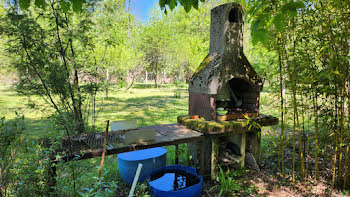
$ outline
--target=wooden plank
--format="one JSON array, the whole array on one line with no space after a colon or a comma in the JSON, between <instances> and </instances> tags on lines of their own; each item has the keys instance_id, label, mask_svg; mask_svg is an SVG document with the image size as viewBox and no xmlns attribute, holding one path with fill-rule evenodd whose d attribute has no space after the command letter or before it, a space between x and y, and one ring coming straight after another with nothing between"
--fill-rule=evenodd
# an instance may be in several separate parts
<instances>
[{"instance_id":1,"label":"wooden plank","mask_svg":"<svg viewBox=\"0 0 350 197\"><path fill-rule=\"evenodd\" d=\"M125 152L143 149L157 147L164 146L173 145L192 142L203 140L204 137L200 135L200 136L191 137L191 138L180 139L168 141L155 142L150 144L139 144L128 146L124 146L120 147L112 148L106 151L106 156L108 155L112 155L120 153ZM95 150L90 150L84 151L80 154L74 154L66 155L58 159L66 162L74 160L84 160L84 159L100 157L102 154L102 149L99 149Z\"/></svg>"},{"instance_id":2,"label":"wooden plank","mask_svg":"<svg viewBox=\"0 0 350 197\"><path fill-rule=\"evenodd\" d=\"M125 120L115 121L111 122L110 126L110 130L111 132L115 131L131 129L136 129L138 127L137 124L137 120L133 119L129 120Z\"/></svg>"},{"instance_id":3,"label":"wooden plank","mask_svg":"<svg viewBox=\"0 0 350 197\"><path fill-rule=\"evenodd\" d=\"M245 154L246 150L246 133L242 133L241 136L242 134L241 141L241 151L240 151L242 155L240 159L240 162L242 169L245 165L245 158L246 152Z\"/></svg>"},{"instance_id":4,"label":"wooden plank","mask_svg":"<svg viewBox=\"0 0 350 197\"><path fill-rule=\"evenodd\" d=\"M152 129L161 134L165 136L170 136L174 138L185 138L189 137L198 136L202 134L198 132L188 128L185 126L174 124L163 124L161 125L157 125L146 127L140 127L140 129Z\"/></svg>"},{"instance_id":5,"label":"wooden plank","mask_svg":"<svg viewBox=\"0 0 350 197\"><path fill-rule=\"evenodd\" d=\"M219 144L219 139L217 137L213 137L212 142L212 146L211 163L211 180L214 181L215 181L218 175L218 160Z\"/></svg>"},{"instance_id":6,"label":"wooden plank","mask_svg":"<svg viewBox=\"0 0 350 197\"><path fill-rule=\"evenodd\" d=\"M161 125L157 125L146 127L141 127L136 129L135 131L152 130L156 131L155 134L154 140L147 141L143 142L138 141L134 144L121 144L111 148L106 151L106 155L111 155L134 150L143 149L162 146L175 145L183 143L187 143L202 140L203 134L187 128L187 127L175 124L165 124ZM79 160L98 157L102 156L102 149L98 149L90 150L91 149L85 150L80 150L75 153L69 154L71 155L66 155L60 158L64 161ZM117 131L123 135L130 130L125 130L123 131Z\"/></svg>"}]
</instances>

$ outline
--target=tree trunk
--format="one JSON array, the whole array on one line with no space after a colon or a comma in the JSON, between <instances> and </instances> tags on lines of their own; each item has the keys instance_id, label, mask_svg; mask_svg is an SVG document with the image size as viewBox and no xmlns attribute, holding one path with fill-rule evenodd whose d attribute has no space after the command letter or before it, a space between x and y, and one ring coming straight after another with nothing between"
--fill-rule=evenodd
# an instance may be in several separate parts
<instances>
[{"instance_id":1,"label":"tree trunk","mask_svg":"<svg viewBox=\"0 0 350 197\"><path fill-rule=\"evenodd\" d=\"M128 91L133 85L136 77L137 76L133 74L135 73L132 73L133 77L132 76L132 80L130 84L126 89L125 91Z\"/></svg>"},{"instance_id":2,"label":"tree trunk","mask_svg":"<svg viewBox=\"0 0 350 197\"><path fill-rule=\"evenodd\" d=\"M319 142L318 144L319 139L318 134L318 111L317 96L318 98L317 91L317 85L312 85L314 86L312 91L314 92L313 102L314 114L315 117L314 118L315 136L315 178L314 176L315 181L318 180L319 176L318 158L319 146Z\"/></svg>"},{"instance_id":3,"label":"tree trunk","mask_svg":"<svg viewBox=\"0 0 350 197\"><path fill-rule=\"evenodd\" d=\"M282 49L278 48L279 70L279 78L280 94L280 98L281 122L281 130L279 148L279 152L278 163L281 169L283 178L285 176L284 163L284 106L283 87L283 82L282 63L281 50Z\"/></svg>"},{"instance_id":4,"label":"tree trunk","mask_svg":"<svg viewBox=\"0 0 350 197\"><path fill-rule=\"evenodd\" d=\"M335 106L334 121L334 128L335 138L335 142L334 149L335 147L333 159L332 174L332 180L331 187L334 188L335 188L336 180L336 166L337 162L338 146L338 141L337 120L336 120L338 116L338 108L336 99L337 98L336 94L334 99L336 104Z\"/></svg>"},{"instance_id":5,"label":"tree trunk","mask_svg":"<svg viewBox=\"0 0 350 197\"><path fill-rule=\"evenodd\" d=\"M297 101L296 94L296 80L297 76L296 69L296 63L294 58L293 63L293 71L290 64L287 59L287 71L292 84L291 85L292 95L292 99L294 114L295 115L294 117L296 122L296 126L294 123L293 130L293 134L295 131L295 126L297 127L298 135L299 146L300 160L300 170L301 178L304 179L305 173L305 169L303 153L303 145L301 133L300 124L299 122ZM293 44L293 53L295 59L295 52L296 42L294 39ZM295 147L295 143L293 141L293 147L294 145ZM293 135L293 140L295 140L295 138ZM292 148L294 149L296 147Z\"/></svg>"},{"instance_id":6,"label":"tree trunk","mask_svg":"<svg viewBox=\"0 0 350 197\"><path fill-rule=\"evenodd\" d=\"M155 69L155 88L158 88L159 87L158 82L158 65L156 62Z\"/></svg>"},{"instance_id":7,"label":"tree trunk","mask_svg":"<svg viewBox=\"0 0 350 197\"><path fill-rule=\"evenodd\" d=\"M105 89L105 96L108 101L109 84L110 76L109 75L109 71L110 70L106 69L106 76L105 80L106 84Z\"/></svg>"}]
</instances>

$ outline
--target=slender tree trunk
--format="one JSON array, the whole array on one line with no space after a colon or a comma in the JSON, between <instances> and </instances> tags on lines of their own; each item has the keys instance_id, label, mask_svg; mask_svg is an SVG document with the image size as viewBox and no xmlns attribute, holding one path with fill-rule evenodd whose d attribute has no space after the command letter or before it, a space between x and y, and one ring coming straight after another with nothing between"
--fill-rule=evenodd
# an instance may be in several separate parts
<instances>
[{"instance_id":1,"label":"slender tree trunk","mask_svg":"<svg viewBox=\"0 0 350 197\"><path fill-rule=\"evenodd\" d=\"M346 153L346 157L345 166L346 166L344 178L344 188L347 188L348 184L349 175L350 163L350 146L349 142L350 134L350 82L348 78L347 96L348 108L348 116L347 133L347 137L346 142L347 146Z\"/></svg>"},{"instance_id":2,"label":"slender tree trunk","mask_svg":"<svg viewBox=\"0 0 350 197\"><path fill-rule=\"evenodd\" d=\"M106 75L105 82L106 80L105 94L106 99L108 100L109 86L110 77L109 74L109 69L106 69Z\"/></svg>"},{"instance_id":3,"label":"slender tree trunk","mask_svg":"<svg viewBox=\"0 0 350 197\"><path fill-rule=\"evenodd\" d=\"M75 51L73 46L73 42L71 38L70 38L68 42L69 42L70 49L72 57L71 59L72 63L74 66L74 78L73 82L76 90L77 90L77 94L78 98L76 99L73 95L72 99L73 105L75 105L74 103L76 103L77 106L76 107L74 116L75 116L77 123L77 127L78 133L82 133L85 131L85 127L83 118L82 113L82 99L79 81L78 72L78 66L76 62ZM65 14L65 19L66 17L65 24L66 22L67 31L69 32L71 31L69 25L69 19L66 13Z\"/></svg>"},{"instance_id":4,"label":"slender tree trunk","mask_svg":"<svg viewBox=\"0 0 350 197\"><path fill-rule=\"evenodd\" d=\"M133 85L136 78L136 74L135 76L134 72L132 72L132 80L128 87L127 87L125 91L128 91Z\"/></svg>"},{"instance_id":5,"label":"slender tree trunk","mask_svg":"<svg viewBox=\"0 0 350 197\"><path fill-rule=\"evenodd\" d=\"M345 141L347 141L346 152L346 158L344 166L345 167L345 171L343 183L343 187L344 189L347 188L348 183L349 169L349 138L348 140L349 136L347 136L347 140Z\"/></svg>"},{"instance_id":6,"label":"slender tree trunk","mask_svg":"<svg viewBox=\"0 0 350 197\"><path fill-rule=\"evenodd\" d=\"M77 111L75 115L78 123L78 127L77 129L79 133L83 133L85 131L85 127L84 122L82 115L82 99L80 87L78 75L78 69L77 64L75 58L75 54L73 46L72 40L70 40L70 47L72 55L73 59L72 57L74 68L74 84L77 90L78 99L77 100ZM76 100L75 97L74 100Z\"/></svg>"},{"instance_id":7,"label":"slender tree trunk","mask_svg":"<svg viewBox=\"0 0 350 197\"><path fill-rule=\"evenodd\" d=\"M284 161L284 128L284 106L283 87L283 77L281 53L281 49L279 47L278 49L279 68L279 77L280 95L280 105L281 117L281 130L279 148L279 154L278 163L281 168L283 178L285 176Z\"/></svg>"},{"instance_id":8,"label":"slender tree trunk","mask_svg":"<svg viewBox=\"0 0 350 197\"><path fill-rule=\"evenodd\" d=\"M308 144L309 140L308 130L305 130L305 113L307 113L306 108L306 103L303 96L303 89L300 93L300 96L302 108L302 121L303 139L303 146L304 148L305 168L304 178L307 178L308 168L308 160L309 148Z\"/></svg>"},{"instance_id":9,"label":"slender tree trunk","mask_svg":"<svg viewBox=\"0 0 350 197\"><path fill-rule=\"evenodd\" d=\"M294 110L293 115L293 138L292 136L293 140L293 147L292 162L292 177L293 187L295 187L295 161L296 147L295 142L296 144L295 135L295 130L296 124L295 117L296 115Z\"/></svg>"},{"instance_id":10,"label":"slender tree trunk","mask_svg":"<svg viewBox=\"0 0 350 197\"><path fill-rule=\"evenodd\" d=\"M155 88L156 88L160 87L158 85L158 63L156 63L155 67L156 65L155 72Z\"/></svg>"},{"instance_id":11,"label":"slender tree trunk","mask_svg":"<svg viewBox=\"0 0 350 197\"><path fill-rule=\"evenodd\" d=\"M303 144L302 140L301 131L300 127L298 110L297 106L296 89L296 81L297 73L296 75L295 49L295 43L296 41L294 39L293 46L294 55L293 66L294 66L293 70L290 69L292 69L290 64L288 62L287 66L287 70L290 80L291 78L292 99L293 107L295 115L296 125L298 133L299 148L300 158L300 171L302 179L304 178L305 174L305 169L303 151ZM295 131L295 129L292 130Z\"/></svg>"},{"instance_id":12,"label":"slender tree trunk","mask_svg":"<svg viewBox=\"0 0 350 197\"><path fill-rule=\"evenodd\" d=\"M348 104L348 119L347 132L346 137L347 135L346 142L347 146L346 151L346 159L345 163L344 186L344 190L347 186L347 180L349 176L349 167L350 157L350 153L349 149L350 149L349 145L350 129L350 96L349 92L350 88L350 80L349 65L349 61L345 61L345 70L344 77L345 81L347 81L347 87L345 87L346 91L345 95L346 95L347 100ZM349 25L349 14L347 13L345 14L344 15L344 34L345 42L343 42L345 55L349 53L348 37ZM347 76L347 80L346 79Z\"/></svg>"},{"instance_id":13,"label":"slender tree trunk","mask_svg":"<svg viewBox=\"0 0 350 197\"><path fill-rule=\"evenodd\" d=\"M334 149L335 147L333 159L332 174L332 180L331 187L334 188L335 188L336 180L336 166L337 162L338 146L338 133L337 129L338 125L337 124L338 112L338 108L336 98L337 97L336 95L334 99L335 105L334 122L335 141Z\"/></svg>"},{"instance_id":14,"label":"slender tree trunk","mask_svg":"<svg viewBox=\"0 0 350 197\"><path fill-rule=\"evenodd\" d=\"M80 89L78 77L78 73L77 66L75 60L73 47L71 38L70 40L69 38L71 52L72 52L74 68L74 85L76 86L78 93L78 99L75 98L75 96L74 91L70 82L69 81L70 77L70 73L68 67L67 68L66 55L66 51L63 46L61 39L60 33L59 26L60 23L58 17L59 19L58 13L55 8L53 4L51 4L51 8L52 8L55 19L56 27L56 31L59 47L60 54L64 65L65 66L66 74L68 82L68 87L70 94L73 107L73 112L78 132L81 133L85 130L82 116L81 105L82 100L81 99ZM69 31L68 23L68 19L66 15L66 23L68 31Z\"/></svg>"},{"instance_id":15,"label":"slender tree trunk","mask_svg":"<svg viewBox=\"0 0 350 197\"><path fill-rule=\"evenodd\" d=\"M344 121L344 102L346 92L345 91L345 79L344 77L344 81L342 85L341 92L341 97L340 116L339 131L340 132L339 135L339 157L338 174L338 184L339 182L340 184L343 173L343 162L342 164L343 156L343 139Z\"/></svg>"},{"instance_id":16,"label":"slender tree trunk","mask_svg":"<svg viewBox=\"0 0 350 197\"><path fill-rule=\"evenodd\" d=\"M317 85L313 85L313 90L312 90L314 93L313 101L314 117L315 136L315 178L314 176L315 181L318 180L319 176L318 158L319 146L319 142L318 144L319 139L318 134L318 111L317 96L318 98L317 89Z\"/></svg>"}]
</instances>

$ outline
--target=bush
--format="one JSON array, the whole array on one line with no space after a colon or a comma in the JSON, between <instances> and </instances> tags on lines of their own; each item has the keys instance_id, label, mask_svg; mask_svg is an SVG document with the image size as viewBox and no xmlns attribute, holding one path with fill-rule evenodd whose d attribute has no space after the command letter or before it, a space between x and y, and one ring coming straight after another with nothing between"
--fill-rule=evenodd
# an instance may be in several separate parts
<instances>
[{"instance_id":1,"label":"bush","mask_svg":"<svg viewBox=\"0 0 350 197\"><path fill-rule=\"evenodd\" d=\"M1 117L0 122L0 196L5 196L11 192L11 187L13 187L14 178L15 162L17 158L18 154L18 149L17 145L21 143L22 139L20 137L24 129L23 116L22 117L18 117L14 120L10 121L5 121L5 117Z\"/></svg>"}]
</instances>

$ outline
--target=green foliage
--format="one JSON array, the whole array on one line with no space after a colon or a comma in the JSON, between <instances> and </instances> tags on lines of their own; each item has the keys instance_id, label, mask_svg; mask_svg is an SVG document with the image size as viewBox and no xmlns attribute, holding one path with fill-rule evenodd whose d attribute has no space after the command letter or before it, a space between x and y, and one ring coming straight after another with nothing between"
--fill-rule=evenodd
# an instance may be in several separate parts
<instances>
[{"instance_id":1,"label":"green foliage","mask_svg":"<svg viewBox=\"0 0 350 197\"><path fill-rule=\"evenodd\" d=\"M21 142L21 135L24 129L23 120L23 116L19 117L12 121L6 121L4 116L0 118L0 176L0 196L6 196L10 191L11 185L15 180L15 173L13 172L15 168L15 162L18 156L18 146Z\"/></svg>"},{"instance_id":2,"label":"green foliage","mask_svg":"<svg viewBox=\"0 0 350 197\"><path fill-rule=\"evenodd\" d=\"M137 184L137 185L135 189L134 195L138 197L151 197L152 195L150 193L150 189L148 187L148 183L144 182L145 183Z\"/></svg>"},{"instance_id":3,"label":"green foliage","mask_svg":"<svg viewBox=\"0 0 350 197\"><path fill-rule=\"evenodd\" d=\"M208 53L209 47L210 9L220 2L207 2L205 3L201 3L197 9L187 13L184 9L175 9L166 15L159 12L159 10L154 10L150 21L146 26L143 36L145 41L146 41L144 47L147 61L149 65L147 69L150 75L150 78L154 79L156 74L159 75L165 75L174 78L175 80L184 81L188 80L197 67ZM158 29L162 29L161 33ZM159 62L156 65L155 62Z\"/></svg>"},{"instance_id":4,"label":"green foliage","mask_svg":"<svg viewBox=\"0 0 350 197\"><path fill-rule=\"evenodd\" d=\"M25 133L26 129L23 115L8 121L1 117L0 128L0 185L1 183L0 194L3 196L9 196L13 195L20 196L25 196L30 193L33 196L42 196L48 194L49 189L47 184L49 179L47 170L51 164L49 157L53 148L58 146L52 144L52 149L48 149L43 143L38 143L38 141L27 137L29 136Z\"/></svg>"},{"instance_id":5,"label":"green foliage","mask_svg":"<svg viewBox=\"0 0 350 197\"><path fill-rule=\"evenodd\" d=\"M196 9L198 9L199 5L199 2L203 2L206 0L159 0L159 4L161 8L164 12L166 14L168 13L167 8L166 6L167 4L171 11L172 10L179 4L183 6L185 11L188 12L190 11L192 7Z\"/></svg>"},{"instance_id":6,"label":"green foliage","mask_svg":"<svg viewBox=\"0 0 350 197\"><path fill-rule=\"evenodd\" d=\"M71 128L65 127L67 134L72 134L78 132L83 132L85 128L83 105L86 98L93 98L90 92L85 92L81 86L80 77L86 64L93 65L93 63L89 61L93 52L92 40L90 30L93 24L91 20L91 15L86 11L78 14L72 13L64 13L58 2L50 2L50 9L44 9L28 10L19 14L17 12L16 5L11 5L2 19L4 21L0 27L0 33L8 38L6 45L6 50L8 54L12 59L11 64L15 67L18 72L17 90L23 94L32 95L34 94L42 96L52 107L57 115L68 117L72 120L74 127ZM58 122L59 125L65 126L65 123Z\"/></svg>"},{"instance_id":7,"label":"green foliage","mask_svg":"<svg viewBox=\"0 0 350 197\"><path fill-rule=\"evenodd\" d=\"M185 11L188 12L190 11L192 7L196 9L198 9L199 5L199 2L205 2L205 0L159 0L159 4L162 10L164 10L164 13L168 13L167 12L166 4L172 11L176 6L180 5L183 6ZM74 12L80 12L84 9L84 5L88 4L89 5L98 3L98 1L96 0L92 1L82 0L60 0L59 2L64 12L68 12L72 6ZM32 2L31 0L19 0L19 5L22 10L26 10L31 6ZM39 8L44 8L46 7L48 3L44 0L35 0L34 5Z\"/></svg>"},{"instance_id":8,"label":"green foliage","mask_svg":"<svg viewBox=\"0 0 350 197\"><path fill-rule=\"evenodd\" d=\"M77 192L83 197L104 196L115 196L115 191L118 190L118 182L116 181L104 181L106 175L111 172L108 170L104 170L101 179L100 183L99 180L99 178L97 176L93 177L92 179L93 183L92 183L91 187L86 187L79 191ZM96 171L96 175L98 174L98 171Z\"/></svg>"},{"instance_id":9,"label":"green foliage","mask_svg":"<svg viewBox=\"0 0 350 197\"><path fill-rule=\"evenodd\" d=\"M111 83L111 79L114 77L117 83L123 86L127 86L128 74L131 73L136 78L143 70L143 64L144 54L140 47L141 40L140 35L141 26L134 16L127 12L124 1L120 0L101 1L101 3L94 13L95 22L97 27L94 32L94 42L95 44L94 49L95 55L92 60L93 61L99 60L98 64L93 64L86 68L91 72L95 72L99 81L103 83L103 89L105 89L107 99L108 97L108 91Z\"/></svg>"},{"instance_id":10,"label":"green foliage","mask_svg":"<svg viewBox=\"0 0 350 197\"><path fill-rule=\"evenodd\" d=\"M305 8L305 3L301 1L297 1L287 2L281 1L273 2L265 1L263 2L259 2L253 3L253 5L248 12L251 21L253 19L251 26L252 43L255 45L259 42L266 46L270 43L266 42L270 39L269 38L274 36L276 32L283 32L284 28L288 26L289 21L293 20L293 17L297 17L297 11L301 9Z\"/></svg>"},{"instance_id":11,"label":"green foliage","mask_svg":"<svg viewBox=\"0 0 350 197\"><path fill-rule=\"evenodd\" d=\"M242 189L242 188L234 178L234 176L236 176L235 172L230 172L229 168L225 173L222 169L220 165L219 167L219 174L217 178L218 184L212 187L210 190L212 190L215 188L219 187L220 189L218 195L219 197L224 196L236 196L236 194L234 194Z\"/></svg>"}]
</instances>

